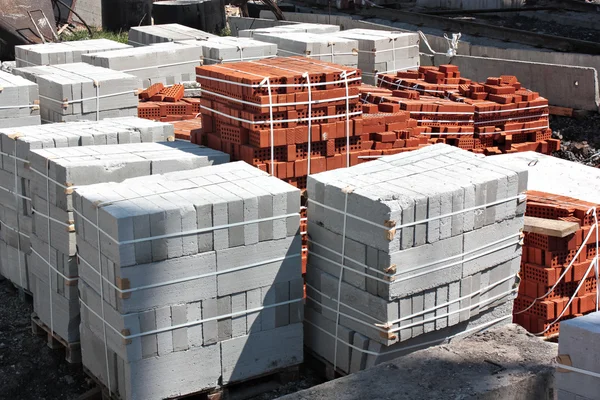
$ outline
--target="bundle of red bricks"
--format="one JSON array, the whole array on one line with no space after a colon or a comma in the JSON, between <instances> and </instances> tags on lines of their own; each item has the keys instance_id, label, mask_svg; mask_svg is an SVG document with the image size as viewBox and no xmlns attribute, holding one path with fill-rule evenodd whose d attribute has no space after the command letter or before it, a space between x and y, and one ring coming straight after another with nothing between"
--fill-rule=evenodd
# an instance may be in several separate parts
<instances>
[{"instance_id":1,"label":"bundle of red bricks","mask_svg":"<svg viewBox=\"0 0 600 400\"><path fill-rule=\"evenodd\" d=\"M361 89L361 97L365 102L376 103L382 101L398 103L402 110L410 111L411 117L417 120L420 126L426 127L425 133L432 138L438 138L445 142L471 151L488 155L526 151L535 151L549 155L560 148L560 141L551 138L553 132L549 128L549 114L548 101L537 93L523 88L515 76L502 76L498 78L488 78L485 83L478 83L462 77L457 67L453 65L442 65L438 67L420 67L418 71L406 71L398 72L394 75L381 75L379 81L380 87L389 91L374 92L373 87L367 86Z\"/></svg>"},{"instance_id":2,"label":"bundle of red bricks","mask_svg":"<svg viewBox=\"0 0 600 400\"><path fill-rule=\"evenodd\" d=\"M597 205L585 202L572 198L539 192L529 191L527 195L526 216L562 221L577 222L581 229L566 237L562 238L535 233L525 233L520 276L521 281L514 309L514 321L532 333L550 336L558 333L561 321L595 311L597 286L593 267L586 275L596 254L596 236L594 231L586 241L595 221L593 215L586 212ZM558 280L572 261L573 264L562 280ZM571 298L573 299L567 310L561 315ZM577 259L573 260L581 247L582 249Z\"/></svg>"},{"instance_id":3,"label":"bundle of red bricks","mask_svg":"<svg viewBox=\"0 0 600 400\"><path fill-rule=\"evenodd\" d=\"M260 63L244 62L197 67L197 79L202 87L201 106L203 133L195 142L230 154L232 160L243 160L302 189L306 188L306 178L308 171L308 155L310 149L310 174L347 167L347 156L351 166L380 156L413 150L428 144L428 137L422 135L424 129L396 104L364 105L359 102L360 70L350 71L347 80L343 74L347 67L302 57L262 59ZM310 93L306 77L310 76ZM309 94L312 102L309 115Z\"/></svg>"},{"instance_id":4,"label":"bundle of red bricks","mask_svg":"<svg viewBox=\"0 0 600 400\"><path fill-rule=\"evenodd\" d=\"M176 139L186 140L196 144L197 138L201 137L202 133L202 122L201 118L192 119L179 121L170 122L174 127L174 131Z\"/></svg>"},{"instance_id":5,"label":"bundle of red bricks","mask_svg":"<svg viewBox=\"0 0 600 400\"><path fill-rule=\"evenodd\" d=\"M161 83L157 83L144 90L139 93L138 117L153 120L164 122L169 122L187 120L196 118L200 112L200 100L196 98L184 98L185 89L183 85L177 84L166 87Z\"/></svg>"}]
</instances>

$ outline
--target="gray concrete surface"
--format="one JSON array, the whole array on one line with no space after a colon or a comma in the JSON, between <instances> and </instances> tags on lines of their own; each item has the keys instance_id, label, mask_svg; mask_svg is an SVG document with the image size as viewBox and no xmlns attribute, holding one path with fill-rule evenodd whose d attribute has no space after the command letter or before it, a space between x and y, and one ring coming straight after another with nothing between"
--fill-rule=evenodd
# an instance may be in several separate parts
<instances>
[{"instance_id":1,"label":"gray concrete surface","mask_svg":"<svg viewBox=\"0 0 600 400\"><path fill-rule=\"evenodd\" d=\"M552 400L554 391L554 367L550 364L557 353L557 346L530 335L521 327L511 324L503 327L493 328L467 338L413 353L390 362L289 395L280 398L284 400L323 400L327 399L346 400L361 399L386 400L390 399L423 400L473 399L486 400Z\"/></svg>"}]
</instances>

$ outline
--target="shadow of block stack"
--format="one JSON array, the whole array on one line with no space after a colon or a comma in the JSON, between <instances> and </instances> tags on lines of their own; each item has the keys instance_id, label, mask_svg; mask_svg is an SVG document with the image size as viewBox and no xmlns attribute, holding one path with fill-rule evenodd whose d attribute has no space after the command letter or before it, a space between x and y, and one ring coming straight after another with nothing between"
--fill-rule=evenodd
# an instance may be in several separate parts
<instances>
[{"instance_id":1,"label":"shadow of block stack","mask_svg":"<svg viewBox=\"0 0 600 400\"><path fill-rule=\"evenodd\" d=\"M243 162L237 162L188 171L130 179L119 184L109 183L77 188L74 195L75 223L80 262L89 266L79 281L81 304L81 346L84 366L119 398L156 400L187 395L250 379L301 363L303 359L302 312L301 239L298 231L301 191Z\"/></svg>"},{"instance_id":2,"label":"shadow of block stack","mask_svg":"<svg viewBox=\"0 0 600 400\"><path fill-rule=\"evenodd\" d=\"M344 374L355 372L417 349L497 324L510 323L521 256L521 238L525 208L524 193L527 183L527 172L509 165L498 166L461 149L441 144L383 158L364 164L308 177L308 212L309 251L306 276L305 341L309 350Z\"/></svg>"},{"instance_id":3,"label":"shadow of block stack","mask_svg":"<svg viewBox=\"0 0 600 400\"><path fill-rule=\"evenodd\" d=\"M558 335L561 322L596 310L597 282L593 264L597 259L597 223L593 212L599 205L569 197L534 191L528 191L526 216L548 220L570 222L575 224L573 232L562 237L533 232L526 233L520 276L522 280L514 311L514 321L532 333L547 336Z\"/></svg>"},{"instance_id":4,"label":"shadow of block stack","mask_svg":"<svg viewBox=\"0 0 600 400\"><path fill-rule=\"evenodd\" d=\"M399 103L402 110L411 110L411 116L419 121L419 125L426 127L428 136L473 152L489 155L527 151L535 151L546 154L551 154L560 149L560 141L552 138L552 132L549 128L549 117L548 101L537 93L522 87L515 76L490 77L483 83L477 83L461 76L457 66L451 65L442 65L438 67L421 67L417 70L380 75L378 80L381 87L389 89L390 92L374 97L368 95L368 87L363 92L364 101L377 102L379 97L383 97L387 100Z\"/></svg>"},{"instance_id":5,"label":"shadow of block stack","mask_svg":"<svg viewBox=\"0 0 600 400\"><path fill-rule=\"evenodd\" d=\"M77 284L80 269L85 269L87 265L78 265L76 255L78 248L74 227L74 214L72 194L73 187L108 182L120 182L126 179L175 171L180 171L229 162L229 156L221 152L181 141L173 142L119 144L115 145L73 147L67 151L63 148L35 150L31 151L29 168L32 173L31 188L33 219L31 239L32 261L29 270L29 280L34 299L34 311L39 319L64 341L70 343L79 342L79 302Z\"/></svg>"},{"instance_id":6,"label":"shadow of block stack","mask_svg":"<svg viewBox=\"0 0 600 400\"><path fill-rule=\"evenodd\" d=\"M59 124L53 124L1 129L0 136L2 167L0 171L0 247L0 274L7 278L17 286L30 292L30 285L28 279L28 265L30 261L30 239L32 232L32 196L30 186L33 173L29 168L31 150L41 149L113 144L151 142L173 140L174 136L172 125L164 123L150 121L133 117L102 120L98 122L78 122Z\"/></svg>"}]
</instances>

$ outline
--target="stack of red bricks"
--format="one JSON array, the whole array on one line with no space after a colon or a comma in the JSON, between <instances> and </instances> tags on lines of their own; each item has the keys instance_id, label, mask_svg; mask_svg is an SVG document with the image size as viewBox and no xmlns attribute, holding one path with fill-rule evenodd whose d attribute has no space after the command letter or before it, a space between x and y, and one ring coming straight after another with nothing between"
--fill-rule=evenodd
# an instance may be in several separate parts
<instances>
[{"instance_id":1,"label":"stack of red bricks","mask_svg":"<svg viewBox=\"0 0 600 400\"><path fill-rule=\"evenodd\" d=\"M350 71L346 80L343 73L349 68L327 62L299 57L264 59L260 63L244 62L197 67L197 79L202 87L201 105L203 133L195 142L230 154L232 160L243 160L302 189L306 187L309 154L310 153L310 174L346 167L348 158L351 166L380 156L413 150L428 144L428 137L422 135L424 129L396 104L386 102L377 105L361 104L359 100L360 70ZM312 101L309 115L309 93ZM306 79L310 76L310 90Z\"/></svg>"},{"instance_id":2,"label":"stack of red bricks","mask_svg":"<svg viewBox=\"0 0 600 400\"><path fill-rule=\"evenodd\" d=\"M202 134L202 122L201 118L192 119L179 121L170 122L174 127L174 131L176 139L186 140L195 143L199 141Z\"/></svg>"},{"instance_id":3,"label":"stack of red bricks","mask_svg":"<svg viewBox=\"0 0 600 400\"><path fill-rule=\"evenodd\" d=\"M185 89L183 85L177 84L166 87L161 83L157 83L139 93L138 117L153 120L164 122L169 122L187 120L196 118L200 112L200 100L196 98L184 98Z\"/></svg>"},{"instance_id":4,"label":"stack of red bricks","mask_svg":"<svg viewBox=\"0 0 600 400\"><path fill-rule=\"evenodd\" d=\"M535 233L525 233L520 276L521 280L514 310L514 321L532 333L550 336L558 333L561 321L595 311L597 286L594 269L588 270L596 255L597 242L595 232L589 233L595 221L592 213L587 213L589 209L598 206L577 199L540 192L528 191L527 196L526 216L580 223L580 230L566 237L561 238ZM573 263L563 279L559 279L572 261ZM571 298L573 299L567 310L564 310ZM581 247L581 253L574 259Z\"/></svg>"},{"instance_id":5,"label":"stack of red bricks","mask_svg":"<svg viewBox=\"0 0 600 400\"><path fill-rule=\"evenodd\" d=\"M398 72L394 75L381 75L379 81L381 87L389 91L372 94L372 87L366 87L360 91L363 101L374 103L385 101L398 103L401 109L411 111L411 117L416 119L420 125L427 128L425 132L432 138L438 138L445 142L471 151L488 155L526 151L534 151L549 154L560 149L560 141L551 138L552 132L549 128L549 116L548 101L537 93L523 88L515 76L502 76L498 78L488 78L485 83L478 83L462 77L457 67L453 65L442 65L438 67L420 67L418 71L406 71Z\"/></svg>"}]
</instances>

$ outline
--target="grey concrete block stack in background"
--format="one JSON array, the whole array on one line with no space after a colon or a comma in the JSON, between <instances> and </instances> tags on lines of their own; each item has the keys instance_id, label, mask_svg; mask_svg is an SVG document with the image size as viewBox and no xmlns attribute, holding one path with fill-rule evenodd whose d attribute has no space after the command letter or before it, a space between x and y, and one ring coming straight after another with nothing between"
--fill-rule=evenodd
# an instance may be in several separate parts
<instances>
[{"instance_id":1,"label":"grey concrete block stack in background","mask_svg":"<svg viewBox=\"0 0 600 400\"><path fill-rule=\"evenodd\" d=\"M388 32L379 30L359 29L351 29L336 33L335 36L355 40L359 43L358 52L358 68L362 70L363 82L370 84L376 84L376 73L390 73L412 69L417 69L420 64L419 47L419 34L410 32Z\"/></svg>"},{"instance_id":2,"label":"grey concrete block stack in background","mask_svg":"<svg viewBox=\"0 0 600 400\"><path fill-rule=\"evenodd\" d=\"M0 129L0 151L2 152L0 170L0 274L25 290L31 291L28 272L31 259L30 242L32 231L32 198L30 183L34 173L29 167L30 154L32 150L41 149L114 144L153 142L162 142L174 139L174 125L131 117L104 120L99 122L84 121L73 123L65 123Z\"/></svg>"},{"instance_id":3,"label":"grey concrete block stack in background","mask_svg":"<svg viewBox=\"0 0 600 400\"><path fill-rule=\"evenodd\" d=\"M135 46L145 46L157 43L171 42L185 40L204 40L218 36L179 24L163 24L161 25L155 25L132 27L129 31L129 44Z\"/></svg>"},{"instance_id":4,"label":"grey concrete block stack in background","mask_svg":"<svg viewBox=\"0 0 600 400\"><path fill-rule=\"evenodd\" d=\"M340 27L337 25L313 24L309 23L300 23L296 24L282 25L271 27L241 30L238 32L238 36L243 37L248 37L252 38L256 34L265 34L288 33L303 33L326 34L340 31Z\"/></svg>"},{"instance_id":5,"label":"grey concrete block stack in background","mask_svg":"<svg viewBox=\"0 0 600 400\"><path fill-rule=\"evenodd\" d=\"M90 39L92 40L75 41L28 45L15 46L15 51L16 67L23 67L75 63L82 61L82 55L90 53L131 48L131 46L126 44L106 39Z\"/></svg>"},{"instance_id":6,"label":"grey concrete block stack in background","mask_svg":"<svg viewBox=\"0 0 600 400\"><path fill-rule=\"evenodd\" d=\"M195 67L201 65L202 55L202 49L198 47L176 43L162 43L152 46L138 47L130 49L89 54L82 57L83 62L93 65L127 73L137 77L137 85L141 88L146 88L156 83L171 85L195 80Z\"/></svg>"},{"instance_id":7,"label":"grey concrete block stack in background","mask_svg":"<svg viewBox=\"0 0 600 400\"><path fill-rule=\"evenodd\" d=\"M79 259L79 288L81 300L81 341L83 365L123 399L160 399L180 396L253 378L301 363L303 358L302 313L301 239L299 233L300 191L284 182L242 162L236 162L194 170L125 180L121 183L100 184L76 188L74 198L76 237Z\"/></svg>"},{"instance_id":8,"label":"grey concrete block stack in background","mask_svg":"<svg viewBox=\"0 0 600 400\"><path fill-rule=\"evenodd\" d=\"M569 370L559 366L555 374L556 384L558 391L558 400L591 400L597 398L600 391L600 381L597 376L600 372L600 312L595 312L587 315L561 322L558 352L561 364L581 370L590 374Z\"/></svg>"},{"instance_id":9,"label":"grey concrete block stack in background","mask_svg":"<svg viewBox=\"0 0 600 400\"><path fill-rule=\"evenodd\" d=\"M73 63L60 65L17 68L13 72L37 83L39 88L40 106L40 113L42 122L69 122L84 119L97 120L120 117L137 116L138 96L137 78L133 75L83 63Z\"/></svg>"},{"instance_id":10,"label":"grey concrete block stack in background","mask_svg":"<svg viewBox=\"0 0 600 400\"><path fill-rule=\"evenodd\" d=\"M19 76L15 76L6 72L0 71L0 128L23 126L40 124L39 98L38 85Z\"/></svg>"},{"instance_id":11,"label":"grey concrete block stack in background","mask_svg":"<svg viewBox=\"0 0 600 400\"><path fill-rule=\"evenodd\" d=\"M511 321L516 279L520 266L521 247L520 242L524 220L525 202L521 194L526 190L527 172L507 165L497 166L466 151L446 145L435 145L412 152L386 157L350 168L310 176L308 182L308 233L310 237L308 263L306 275L307 297L305 332L306 346L347 374L395 357L431 342L435 343L473 329Z\"/></svg>"},{"instance_id":12,"label":"grey concrete block stack in background","mask_svg":"<svg viewBox=\"0 0 600 400\"><path fill-rule=\"evenodd\" d=\"M32 254L29 275L34 301L34 311L43 323L51 327L56 334L69 343L79 342L79 301L77 288L78 268L76 257L77 246L74 227L72 187L107 182L120 182L129 178L192 169L229 162L229 155L184 141L154 143L140 143L66 148L53 148L31 151L29 168L33 173L30 185L33 215L31 241Z\"/></svg>"},{"instance_id":13,"label":"grey concrete block stack in background","mask_svg":"<svg viewBox=\"0 0 600 400\"><path fill-rule=\"evenodd\" d=\"M202 59L204 65L228 62L247 61L259 60L265 58L275 57L277 54L277 45L248 38L234 37L217 37L204 40L187 40L177 42L183 44L202 47Z\"/></svg>"}]
</instances>

